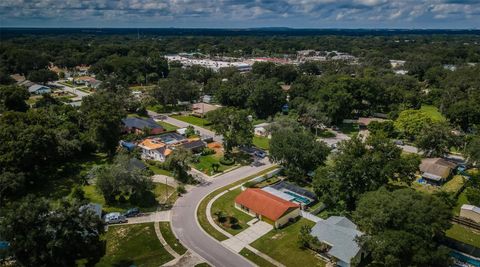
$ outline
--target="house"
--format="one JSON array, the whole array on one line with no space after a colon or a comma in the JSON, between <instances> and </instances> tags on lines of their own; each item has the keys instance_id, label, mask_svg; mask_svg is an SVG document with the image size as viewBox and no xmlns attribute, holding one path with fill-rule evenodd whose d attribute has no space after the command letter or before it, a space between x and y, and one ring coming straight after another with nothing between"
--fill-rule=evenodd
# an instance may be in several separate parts
<instances>
[{"instance_id":1,"label":"house","mask_svg":"<svg viewBox=\"0 0 480 267\"><path fill-rule=\"evenodd\" d=\"M177 131L176 132L181 135L184 136L186 135L187 128L179 128L175 130Z\"/></svg>"},{"instance_id":2,"label":"house","mask_svg":"<svg viewBox=\"0 0 480 267\"><path fill-rule=\"evenodd\" d=\"M480 208L476 206L472 205L464 204L461 207L460 213L460 217L472 220L473 221L476 223L480 223Z\"/></svg>"},{"instance_id":3,"label":"house","mask_svg":"<svg viewBox=\"0 0 480 267\"><path fill-rule=\"evenodd\" d=\"M28 87L28 89L29 93L34 94L41 94L50 93L51 91L51 89L47 86L36 84L34 84Z\"/></svg>"},{"instance_id":4,"label":"house","mask_svg":"<svg viewBox=\"0 0 480 267\"><path fill-rule=\"evenodd\" d=\"M366 129L370 123L374 121L379 122L384 122L385 120L386 119L376 118L372 118L360 117L358 120L358 124L360 129Z\"/></svg>"},{"instance_id":5,"label":"house","mask_svg":"<svg viewBox=\"0 0 480 267\"><path fill-rule=\"evenodd\" d=\"M426 179L426 180L435 184L440 184L446 181L450 176L457 165L456 163L446 160L442 158L425 158L427 159L422 159L422 161L419 168L422 174L422 178Z\"/></svg>"},{"instance_id":6,"label":"house","mask_svg":"<svg viewBox=\"0 0 480 267\"><path fill-rule=\"evenodd\" d=\"M203 103L196 103L192 105L192 111L193 115L199 116L202 117L207 113L210 111L216 110L217 109L221 107L222 106L216 105L214 105L201 102Z\"/></svg>"},{"instance_id":7,"label":"house","mask_svg":"<svg viewBox=\"0 0 480 267\"><path fill-rule=\"evenodd\" d=\"M206 147L206 143L203 141L199 139L194 139L190 140L189 138L188 142L182 144L181 146L186 149L189 150L190 150L194 153L198 153L202 152L205 147Z\"/></svg>"},{"instance_id":8,"label":"house","mask_svg":"<svg viewBox=\"0 0 480 267\"><path fill-rule=\"evenodd\" d=\"M327 249L322 253L336 263L337 266L346 267L352 266L352 261L355 259L359 260L364 256L359 245L356 241L356 238L361 236L364 234L359 231L354 223L345 217L337 216L332 216L327 219L319 221L311 230L311 235L317 238L320 243L326 245Z\"/></svg>"},{"instance_id":9,"label":"house","mask_svg":"<svg viewBox=\"0 0 480 267\"><path fill-rule=\"evenodd\" d=\"M147 138L137 145L142 149L142 152L141 157L144 159L153 160L163 162L166 160L167 156L171 154L172 150L168 148L166 144L154 139Z\"/></svg>"},{"instance_id":10,"label":"house","mask_svg":"<svg viewBox=\"0 0 480 267\"><path fill-rule=\"evenodd\" d=\"M123 119L122 120L126 132L141 134L145 132L146 129L148 129L148 133L153 134L157 134L161 133L165 131L163 127L159 125L151 118L142 118L132 117L128 117Z\"/></svg>"},{"instance_id":11,"label":"house","mask_svg":"<svg viewBox=\"0 0 480 267\"><path fill-rule=\"evenodd\" d=\"M267 130L270 123L261 123L254 126L254 134L258 136L266 137L269 136L269 131Z\"/></svg>"},{"instance_id":12,"label":"house","mask_svg":"<svg viewBox=\"0 0 480 267\"><path fill-rule=\"evenodd\" d=\"M249 188L238 195L235 199L235 207L247 213L271 224L278 228L289 222L290 220L300 216L300 205L288 201L257 188Z\"/></svg>"}]
</instances>

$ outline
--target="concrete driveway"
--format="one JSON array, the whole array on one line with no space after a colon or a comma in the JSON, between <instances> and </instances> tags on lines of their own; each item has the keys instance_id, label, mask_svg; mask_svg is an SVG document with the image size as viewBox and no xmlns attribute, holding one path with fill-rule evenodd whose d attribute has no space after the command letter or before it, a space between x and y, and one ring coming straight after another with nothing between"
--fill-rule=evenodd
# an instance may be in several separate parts
<instances>
[{"instance_id":1,"label":"concrete driveway","mask_svg":"<svg viewBox=\"0 0 480 267\"><path fill-rule=\"evenodd\" d=\"M256 222L252 224L247 229L232 237L226 240L222 241L223 244L234 251L238 253L245 247L249 244L260 238L267 233L273 229L273 226L263 221L257 221L257 219L254 219Z\"/></svg>"},{"instance_id":2,"label":"concrete driveway","mask_svg":"<svg viewBox=\"0 0 480 267\"><path fill-rule=\"evenodd\" d=\"M208 261L212 266L226 266L237 267L252 266L251 263L240 255L226 248L219 242L204 232L196 219L196 208L200 201L206 196L217 189L235 182L251 175L255 174L272 166L269 162L259 167L245 166L221 175L211 181L203 183L193 189L182 197L177 200L172 210L172 226L173 230L183 245L192 250Z\"/></svg>"},{"instance_id":3,"label":"concrete driveway","mask_svg":"<svg viewBox=\"0 0 480 267\"><path fill-rule=\"evenodd\" d=\"M170 221L171 217L171 213L170 210L166 210L168 211L160 211L156 212L148 213L142 216L128 218L128 220L127 224L137 224L141 223L158 222L165 222Z\"/></svg>"}]
</instances>

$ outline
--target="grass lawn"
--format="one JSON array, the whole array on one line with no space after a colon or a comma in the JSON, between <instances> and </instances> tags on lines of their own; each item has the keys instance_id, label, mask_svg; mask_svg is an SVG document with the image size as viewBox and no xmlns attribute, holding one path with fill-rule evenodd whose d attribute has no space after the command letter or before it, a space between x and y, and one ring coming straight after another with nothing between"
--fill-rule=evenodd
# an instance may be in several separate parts
<instances>
[{"instance_id":1,"label":"grass lawn","mask_svg":"<svg viewBox=\"0 0 480 267\"><path fill-rule=\"evenodd\" d=\"M252 123L254 125L256 125L267 122L267 120L265 119L254 119Z\"/></svg>"},{"instance_id":2,"label":"grass lawn","mask_svg":"<svg viewBox=\"0 0 480 267\"><path fill-rule=\"evenodd\" d=\"M325 262L316 257L314 252L307 249L303 250L298 247L298 243L299 233L302 225L314 226L314 223L303 218L298 221L284 228L277 230L272 230L261 238L253 242L251 246L268 255L278 261L287 266L325 266Z\"/></svg>"},{"instance_id":3,"label":"grass lawn","mask_svg":"<svg viewBox=\"0 0 480 267\"><path fill-rule=\"evenodd\" d=\"M317 137L324 138L332 138L336 136L335 133L332 132L328 130L325 130L321 131L317 133Z\"/></svg>"},{"instance_id":4,"label":"grass lawn","mask_svg":"<svg viewBox=\"0 0 480 267\"><path fill-rule=\"evenodd\" d=\"M354 123L341 123L338 127L342 133L346 134L352 137L353 136L357 134L358 134L359 130L358 124Z\"/></svg>"},{"instance_id":5,"label":"grass lawn","mask_svg":"<svg viewBox=\"0 0 480 267\"><path fill-rule=\"evenodd\" d=\"M214 173L213 171L212 164L215 163L219 163L220 165L217 172L222 172L234 166L234 165L229 166L221 164L220 161L220 156L216 154L211 154L213 155L200 156L199 158L199 162L193 164L193 167L198 170L208 175L212 175Z\"/></svg>"},{"instance_id":6,"label":"grass lawn","mask_svg":"<svg viewBox=\"0 0 480 267\"><path fill-rule=\"evenodd\" d=\"M139 224L115 226L110 226L106 236L107 245L105 255L96 266L98 267L109 266L159 266L167 262L171 261L174 257L165 250L156 236L153 223L147 223L145 224Z\"/></svg>"},{"instance_id":7,"label":"grass lawn","mask_svg":"<svg viewBox=\"0 0 480 267\"><path fill-rule=\"evenodd\" d=\"M261 267L273 267L276 265L274 265L268 261L254 253L246 248L245 248L240 251L240 254L257 265Z\"/></svg>"},{"instance_id":8,"label":"grass lawn","mask_svg":"<svg viewBox=\"0 0 480 267\"><path fill-rule=\"evenodd\" d=\"M197 117L190 115L173 115L171 117L181 121L195 125L201 127L208 129L209 129L209 126L211 123L205 119Z\"/></svg>"},{"instance_id":9,"label":"grass lawn","mask_svg":"<svg viewBox=\"0 0 480 267\"><path fill-rule=\"evenodd\" d=\"M255 136L253 138L253 145L257 147L265 150L269 150L269 139L267 137Z\"/></svg>"},{"instance_id":10,"label":"grass lawn","mask_svg":"<svg viewBox=\"0 0 480 267\"><path fill-rule=\"evenodd\" d=\"M275 183L279 181L281 179L277 176L272 176L274 177L271 177L261 182L254 185L254 187L258 188L262 188L270 185Z\"/></svg>"},{"instance_id":11,"label":"grass lawn","mask_svg":"<svg viewBox=\"0 0 480 267\"><path fill-rule=\"evenodd\" d=\"M179 127L173 125L163 121L157 121L156 123L160 125L167 131L174 131L178 129Z\"/></svg>"},{"instance_id":12,"label":"grass lawn","mask_svg":"<svg viewBox=\"0 0 480 267\"><path fill-rule=\"evenodd\" d=\"M117 202L112 205L107 205L103 197L96 189L95 185L86 185L82 187L85 193L85 196L90 202L102 204L104 212L122 212L127 210L132 207L139 206L142 212L151 212L156 210L159 204L164 202L168 199L170 201L172 200L167 198L167 191L169 196L171 196L171 193L175 191L175 188L161 183L155 183L155 187L153 193L155 200L141 205L135 205L128 202L128 201L123 203ZM176 195L176 193L173 194Z\"/></svg>"},{"instance_id":13,"label":"grass lawn","mask_svg":"<svg viewBox=\"0 0 480 267\"><path fill-rule=\"evenodd\" d=\"M169 222L159 222L160 230L163 237L172 249L180 255L183 255L187 250L178 240L174 234L172 230Z\"/></svg>"},{"instance_id":14,"label":"grass lawn","mask_svg":"<svg viewBox=\"0 0 480 267\"><path fill-rule=\"evenodd\" d=\"M172 173L170 171L162 169L154 165L153 165L146 163L146 164L151 171L155 174L161 175L172 176Z\"/></svg>"},{"instance_id":15,"label":"grass lawn","mask_svg":"<svg viewBox=\"0 0 480 267\"><path fill-rule=\"evenodd\" d=\"M480 248L480 233L476 231L469 228L464 227L458 224L453 224L451 228L450 229L446 231L446 236L464 243L469 244L478 248Z\"/></svg>"},{"instance_id":16,"label":"grass lawn","mask_svg":"<svg viewBox=\"0 0 480 267\"><path fill-rule=\"evenodd\" d=\"M254 178L265 174L278 168L277 166L273 166L265 170L253 175L249 176L234 183L218 189L211 193L202 200L199 205L197 211L197 215L198 221L201 226L209 235L218 240L221 241L228 239L225 235L215 229L208 221L206 214L206 208L209 201L218 194L226 190L227 189L243 183Z\"/></svg>"},{"instance_id":17,"label":"grass lawn","mask_svg":"<svg viewBox=\"0 0 480 267\"><path fill-rule=\"evenodd\" d=\"M424 112L430 116L432 120L437 121L445 121L446 119L439 111L437 107L430 105L422 105L420 110Z\"/></svg>"},{"instance_id":18,"label":"grass lawn","mask_svg":"<svg viewBox=\"0 0 480 267\"><path fill-rule=\"evenodd\" d=\"M453 209L453 214L457 216L459 216L462 204L469 204L469 202L467 198L466 192L464 191L458 196L455 207Z\"/></svg>"},{"instance_id":19,"label":"grass lawn","mask_svg":"<svg viewBox=\"0 0 480 267\"><path fill-rule=\"evenodd\" d=\"M231 191L223 195L215 201L212 205L211 214L217 224L232 235L235 235L249 227L246 223L254 218L253 217L235 208L234 204L234 200L236 196L238 196L241 192L241 187ZM234 228L224 225L218 222L215 213L219 211L224 212L226 216L231 217L238 219L238 223L239 227L234 229Z\"/></svg>"},{"instance_id":20,"label":"grass lawn","mask_svg":"<svg viewBox=\"0 0 480 267\"><path fill-rule=\"evenodd\" d=\"M129 89L133 91L141 91L149 89L152 89L156 86L154 85L149 85L143 86L139 85L141 86L130 86Z\"/></svg>"},{"instance_id":21,"label":"grass lawn","mask_svg":"<svg viewBox=\"0 0 480 267\"><path fill-rule=\"evenodd\" d=\"M465 182L465 178L461 175L455 175L447 182L443 185L442 186L442 190L443 190L450 193L455 193L459 190L461 189Z\"/></svg>"}]
</instances>

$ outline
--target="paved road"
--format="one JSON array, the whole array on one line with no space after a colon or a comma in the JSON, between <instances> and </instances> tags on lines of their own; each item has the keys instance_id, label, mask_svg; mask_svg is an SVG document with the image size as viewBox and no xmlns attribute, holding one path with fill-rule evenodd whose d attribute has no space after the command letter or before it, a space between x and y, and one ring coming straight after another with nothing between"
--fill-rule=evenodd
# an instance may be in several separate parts
<instances>
[{"instance_id":1,"label":"paved road","mask_svg":"<svg viewBox=\"0 0 480 267\"><path fill-rule=\"evenodd\" d=\"M255 174L273 165L266 160L264 165L259 167L245 166L217 177L211 182L207 182L196 187L182 197L177 200L172 210L172 226L173 230L182 243L187 247L197 253L202 257L215 266L226 266L237 267L251 266L251 263L240 255L233 252L222 245L204 232L200 227L196 221L196 207L201 200L210 193L219 188L227 185L251 175Z\"/></svg>"},{"instance_id":2,"label":"paved road","mask_svg":"<svg viewBox=\"0 0 480 267\"><path fill-rule=\"evenodd\" d=\"M162 120L168 123L181 128L185 128L189 126L189 125L194 126L195 130L199 131L201 135L212 136L214 140L214 141L222 143L222 136L220 135L216 135L214 132L204 128L175 119L171 117L166 114L161 114L151 111L147 111L149 116L153 116L162 115L166 116L166 120Z\"/></svg>"},{"instance_id":3,"label":"paved road","mask_svg":"<svg viewBox=\"0 0 480 267\"><path fill-rule=\"evenodd\" d=\"M49 83L52 84L61 88L66 91L74 94L78 96L80 99L86 96L90 95L90 93L87 93L80 90L78 90L73 87L68 86L61 84L57 81Z\"/></svg>"}]
</instances>

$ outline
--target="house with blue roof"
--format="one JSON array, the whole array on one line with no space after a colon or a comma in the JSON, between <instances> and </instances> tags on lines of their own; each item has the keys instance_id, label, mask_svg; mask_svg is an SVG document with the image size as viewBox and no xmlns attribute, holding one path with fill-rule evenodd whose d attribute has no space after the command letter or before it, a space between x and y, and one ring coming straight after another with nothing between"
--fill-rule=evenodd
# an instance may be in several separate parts
<instances>
[{"instance_id":1,"label":"house with blue roof","mask_svg":"<svg viewBox=\"0 0 480 267\"><path fill-rule=\"evenodd\" d=\"M320 253L330 259L337 266L344 267L351 267L353 262L358 262L364 258L363 252L360 246L357 242L356 239L364 234L358 230L356 225L346 217L338 216L332 216L327 219L317 222L315 226L311 230L311 235L317 238L319 242L328 247L324 252Z\"/></svg>"}]
</instances>

